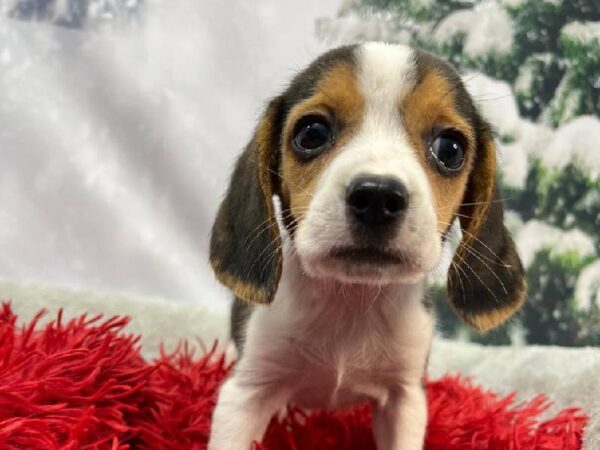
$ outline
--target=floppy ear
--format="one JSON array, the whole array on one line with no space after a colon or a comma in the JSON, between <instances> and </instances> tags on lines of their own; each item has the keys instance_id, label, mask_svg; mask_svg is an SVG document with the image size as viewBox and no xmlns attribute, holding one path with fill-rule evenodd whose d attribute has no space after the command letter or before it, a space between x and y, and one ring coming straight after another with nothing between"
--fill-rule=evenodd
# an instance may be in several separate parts
<instances>
[{"instance_id":1,"label":"floppy ear","mask_svg":"<svg viewBox=\"0 0 600 450\"><path fill-rule=\"evenodd\" d=\"M254 136L236 163L226 195L221 204L211 233L210 252L210 263L219 281L226 286L238 297L249 302L260 303L270 303L275 295L281 273L281 238L275 217L272 198L276 191L280 127L281 102L278 97L269 104L255 131Z\"/></svg>"},{"instance_id":2,"label":"floppy ear","mask_svg":"<svg viewBox=\"0 0 600 450\"><path fill-rule=\"evenodd\" d=\"M526 294L526 282L523 268L514 244L503 222L503 206L496 180L496 149L492 134L487 124L481 123L475 159L459 213L459 218L463 236L456 252L448 274L448 297L455 310L467 323L480 332L486 331L499 325L515 313L523 304Z\"/></svg>"}]
</instances>

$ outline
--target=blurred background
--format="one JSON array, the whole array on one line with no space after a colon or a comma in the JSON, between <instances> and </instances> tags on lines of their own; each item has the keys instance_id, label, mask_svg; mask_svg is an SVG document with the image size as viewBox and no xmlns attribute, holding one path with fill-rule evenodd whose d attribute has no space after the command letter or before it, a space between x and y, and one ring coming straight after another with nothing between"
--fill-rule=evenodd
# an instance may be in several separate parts
<instances>
[{"instance_id":1,"label":"blurred background","mask_svg":"<svg viewBox=\"0 0 600 450\"><path fill-rule=\"evenodd\" d=\"M124 292L226 308L228 295L214 280L207 264L208 232L234 160L245 144L266 99L280 92L293 75L327 47L371 39L416 44L448 59L459 68L474 99L497 132L508 221L527 269L529 292L527 306L512 323L486 336L475 336L455 318L444 301L444 285L433 287L440 311L440 331L444 336L495 344L600 345L600 2L593 0L264 0L254 2L206 0L0 0L0 278L111 292Z\"/></svg>"}]
</instances>

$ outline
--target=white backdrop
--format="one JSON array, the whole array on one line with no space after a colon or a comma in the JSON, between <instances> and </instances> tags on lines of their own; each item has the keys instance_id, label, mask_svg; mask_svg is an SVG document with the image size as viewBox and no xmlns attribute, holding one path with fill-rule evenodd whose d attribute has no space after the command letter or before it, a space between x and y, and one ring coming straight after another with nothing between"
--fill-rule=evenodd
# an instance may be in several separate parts
<instances>
[{"instance_id":1,"label":"white backdrop","mask_svg":"<svg viewBox=\"0 0 600 450\"><path fill-rule=\"evenodd\" d=\"M206 250L210 225L234 158L246 142L265 100L280 91L293 74L325 48L314 38L315 18L334 15L340 0L281 1L157 0L148 3L140 24L133 28L74 31L44 23L32 23L0 18L0 278L49 282L74 287L157 296L223 306L224 289L218 288L208 267Z\"/></svg>"}]
</instances>

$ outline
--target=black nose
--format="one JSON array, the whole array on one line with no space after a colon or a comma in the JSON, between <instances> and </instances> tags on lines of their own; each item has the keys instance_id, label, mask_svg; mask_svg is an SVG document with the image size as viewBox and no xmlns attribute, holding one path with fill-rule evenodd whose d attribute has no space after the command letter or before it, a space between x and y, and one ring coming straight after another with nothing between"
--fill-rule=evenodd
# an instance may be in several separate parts
<instances>
[{"instance_id":1,"label":"black nose","mask_svg":"<svg viewBox=\"0 0 600 450\"><path fill-rule=\"evenodd\" d=\"M349 216L353 218L365 225L372 226L387 224L401 219L408 206L409 195L404 184L399 180L393 177L371 176L359 176L348 186L346 199Z\"/></svg>"}]
</instances>

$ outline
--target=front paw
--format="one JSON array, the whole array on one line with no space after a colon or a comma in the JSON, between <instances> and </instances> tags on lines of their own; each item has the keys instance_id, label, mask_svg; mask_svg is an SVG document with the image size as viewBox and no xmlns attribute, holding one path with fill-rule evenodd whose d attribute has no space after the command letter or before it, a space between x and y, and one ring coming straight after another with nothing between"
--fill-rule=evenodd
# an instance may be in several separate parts
<instances>
[{"instance_id":1,"label":"front paw","mask_svg":"<svg viewBox=\"0 0 600 450\"><path fill-rule=\"evenodd\" d=\"M253 443L261 441L273 414L286 403L284 397L276 394L275 390L263 391L252 385L240 384L235 376L223 384L220 391L218 401L212 417L212 428L208 446L208 450L253 450L257 446ZM237 374L239 376L239 366Z\"/></svg>"}]
</instances>

